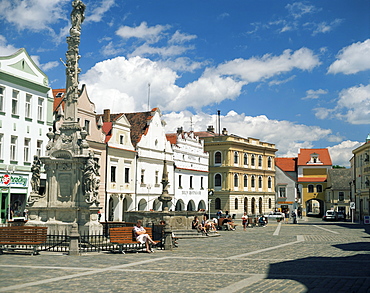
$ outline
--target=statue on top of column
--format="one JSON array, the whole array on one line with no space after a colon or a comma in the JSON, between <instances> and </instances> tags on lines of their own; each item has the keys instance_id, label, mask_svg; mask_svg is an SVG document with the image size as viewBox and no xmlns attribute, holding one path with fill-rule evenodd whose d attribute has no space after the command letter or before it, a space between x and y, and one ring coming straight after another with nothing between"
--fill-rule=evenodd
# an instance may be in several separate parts
<instances>
[{"instance_id":1,"label":"statue on top of column","mask_svg":"<svg viewBox=\"0 0 370 293\"><path fill-rule=\"evenodd\" d=\"M73 9L71 13L72 30L73 29L74 29L78 31L81 31L81 25L85 18L84 15L84 13L86 6L81 0L74 0L72 3Z\"/></svg>"}]
</instances>

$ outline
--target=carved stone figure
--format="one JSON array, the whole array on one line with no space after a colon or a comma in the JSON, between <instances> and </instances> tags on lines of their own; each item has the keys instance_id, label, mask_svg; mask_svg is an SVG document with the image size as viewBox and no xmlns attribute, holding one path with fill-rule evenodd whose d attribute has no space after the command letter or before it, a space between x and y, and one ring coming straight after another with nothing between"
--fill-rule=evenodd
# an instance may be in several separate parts
<instances>
[{"instance_id":1,"label":"carved stone figure","mask_svg":"<svg viewBox=\"0 0 370 293\"><path fill-rule=\"evenodd\" d=\"M85 165L83 177L83 182L84 192L85 194L90 193L91 193L95 190L95 186L97 181L96 176L99 176L98 169L99 169L99 165L98 164L95 160L92 153L90 153L89 157Z\"/></svg>"},{"instance_id":2,"label":"carved stone figure","mask_svg":"<svg viewBox=\"0 0 370 293\"><path fill-rule=\"evenodd\" d=\"M40 184L40 180L41 168L42 164L38 156L34 156L34 160L31 169L32 174L31 181L32 193L37 194L39 193Z\"/></svg>"},{"instance_id":3,"label":"carved stone figure","mask_svg":"<svg viewBox=\"0 0 370 293\"><path fill-rule=\"evenodd\" d=\"M81 30L81 25L85 18L84 15L84 13L86 6L82 1L78 0L74 0L72 3L73 9L71 13L72 30L73 29L75 29L79 31Z\"/></svg>"}]
</instances>

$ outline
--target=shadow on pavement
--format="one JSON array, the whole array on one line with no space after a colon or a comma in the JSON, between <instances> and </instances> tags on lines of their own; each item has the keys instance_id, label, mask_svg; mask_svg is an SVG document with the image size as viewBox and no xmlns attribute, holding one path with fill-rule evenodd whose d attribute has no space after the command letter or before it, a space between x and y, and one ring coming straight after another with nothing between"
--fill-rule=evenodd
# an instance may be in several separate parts
<instances>
[{"instance_id":1,"label":"shadow on pavement","mask_svg":"<svg viewBox=\"0 0 370 293\"><path fill-rule=\"evenodd\" d=\"M345 251L370 251L370 242L354 242L356 243L338 244L332 246L341 249Z\"/></svg>"}]
</instances>

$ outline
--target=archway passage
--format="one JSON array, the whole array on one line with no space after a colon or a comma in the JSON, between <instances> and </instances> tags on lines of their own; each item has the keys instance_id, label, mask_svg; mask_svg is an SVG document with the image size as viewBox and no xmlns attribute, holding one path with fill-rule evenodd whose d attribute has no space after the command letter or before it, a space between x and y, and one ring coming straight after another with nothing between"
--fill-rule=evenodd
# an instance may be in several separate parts
<instances>
[{"instance_id":1,"label":"archway passage","mask_svg":"<svg viewBox=\"0 0 370 293\"><path fill-rule=\"evenodd\" d=\"M147 203L145 199L141 199L139 202L138 206L138 210L140 211L144 211L146 209L147 205Z\"/></svg>"},{"instance_id":2,"label":"archway passage","mask_svg":"<svg viewBox=\"0 0 370 293\"><path fill-rule=\"evenodd\" d=\"M307 216L316 217L322 217L324 214L325 213L324 208L324 203L322 200L315 198L314 198L305 202L306 210L306 214Z\"/></svg>"},{"instance_id":3,"label":"archway passage","mask_svg":"<svg viewBox=\"0 0 370 293\"><path fill-rule=\"evenodd\" d=\"M246 196L244 199L244 212L248 213L248 199Z\"/></svg>"},{"instance_id":4,"label":"archway passage","mask_svg":"<svg viewBox=\"0 0 370 293\"><path fill-rule=\"evenodd\" d=\"M255 210L256 204L254 196L251 201L251 212L254 216L256 212Z\"/></svg>"},{"instance_id":5,"label":"archway passage","mask_svg":"<svg viewBox=\"0 0 370 293\"><path fill-rule=\"evenodd\" d=\"M185 205L182 199L181 199L176 202L175 211L181 211L185 210Z\"/></svg>"},{"instance_id":6,"label":"archway passage","mask_svg":"<svg viewBox=\"0 0 370 293\"><path fill-rule=\"evenodd\" d=\"M205 202L202 200L201 200L198 205L198 211L202 210L203 211L207 209Z\"/></svg>"},{"instance_id":7,"label":"archway passage","mask_svg":"<svg viewBox=\"0 0 370 293\"><path fill-rule=\"evenodd\" d=\"M114 200L112 197L109 199L108 210L108 221L113 221L114 219Z\"/></svg>"},{"instance_id":8,"label":"archway passage","mask_svg":"<svg viewBox=\"0 0 370 293\"><path fill-rule=\"evenodd\" d=\"M187 211L195 211L195 204L193 200L190 200L188 203L187 207Z\"/></svg>"}]
</instances>

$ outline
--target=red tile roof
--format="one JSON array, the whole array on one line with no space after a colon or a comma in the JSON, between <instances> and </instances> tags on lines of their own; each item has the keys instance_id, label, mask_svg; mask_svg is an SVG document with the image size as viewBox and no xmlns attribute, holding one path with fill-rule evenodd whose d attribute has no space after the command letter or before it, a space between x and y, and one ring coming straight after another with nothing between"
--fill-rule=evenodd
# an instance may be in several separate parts
<instances>
[{"instance_id":1,"label":"red tile roof","mask_svg":"<svg viewBox=\"0 0 370 293\"><path fill-rule=\"evenodd\" d=\"M66 90L64 89L53 89L52 91L54 99L53 109L53 113L54 112L58 111L61 104L63 104L63 110L64 108L64 104L63 99L66 92ZM56 96L60 93L62 93L62 95L60 96Z\"/></svg>"},{"instance_id":2,"label":"red tile roof","mask_svg":"<svg viewBox=\"0 0 370 293\"><path fill-rule=\"evenodd\" d=\"M177 137L178 137L177 133L168 133L170 134L166 134L167 141L168 140L171 144L172 145L173 145L177 143Z\"/></svg>"},{"instance_id":3,"label":"red tile roof","mask_svg":"<svg viewBox=\"0 0 370 293\"><path fill-rule=\"evenodd\" d=\"M311 159L311 154L315 153L319 155L318 157L322 164L317 164L320 165L327 165L331 166L332 164L331 158L328 149L324 148L320 149L300 149L300 153L298 155L298 165L300 166L305 165L309 165L307 164Z\"/></svg>"},{"instance_id":4,"label":"red tile roof","mask_svg":"<svg viewBox=\"0 0 370 293\"><path fill-rule=\"evenodd\" d=\"M282 170L286 172L292 171L292 172L296 171L296 168L297 158L293 157L288 157L290 158L275 158L275 165L281 169Z\"/></svg>"}]
</instances>

